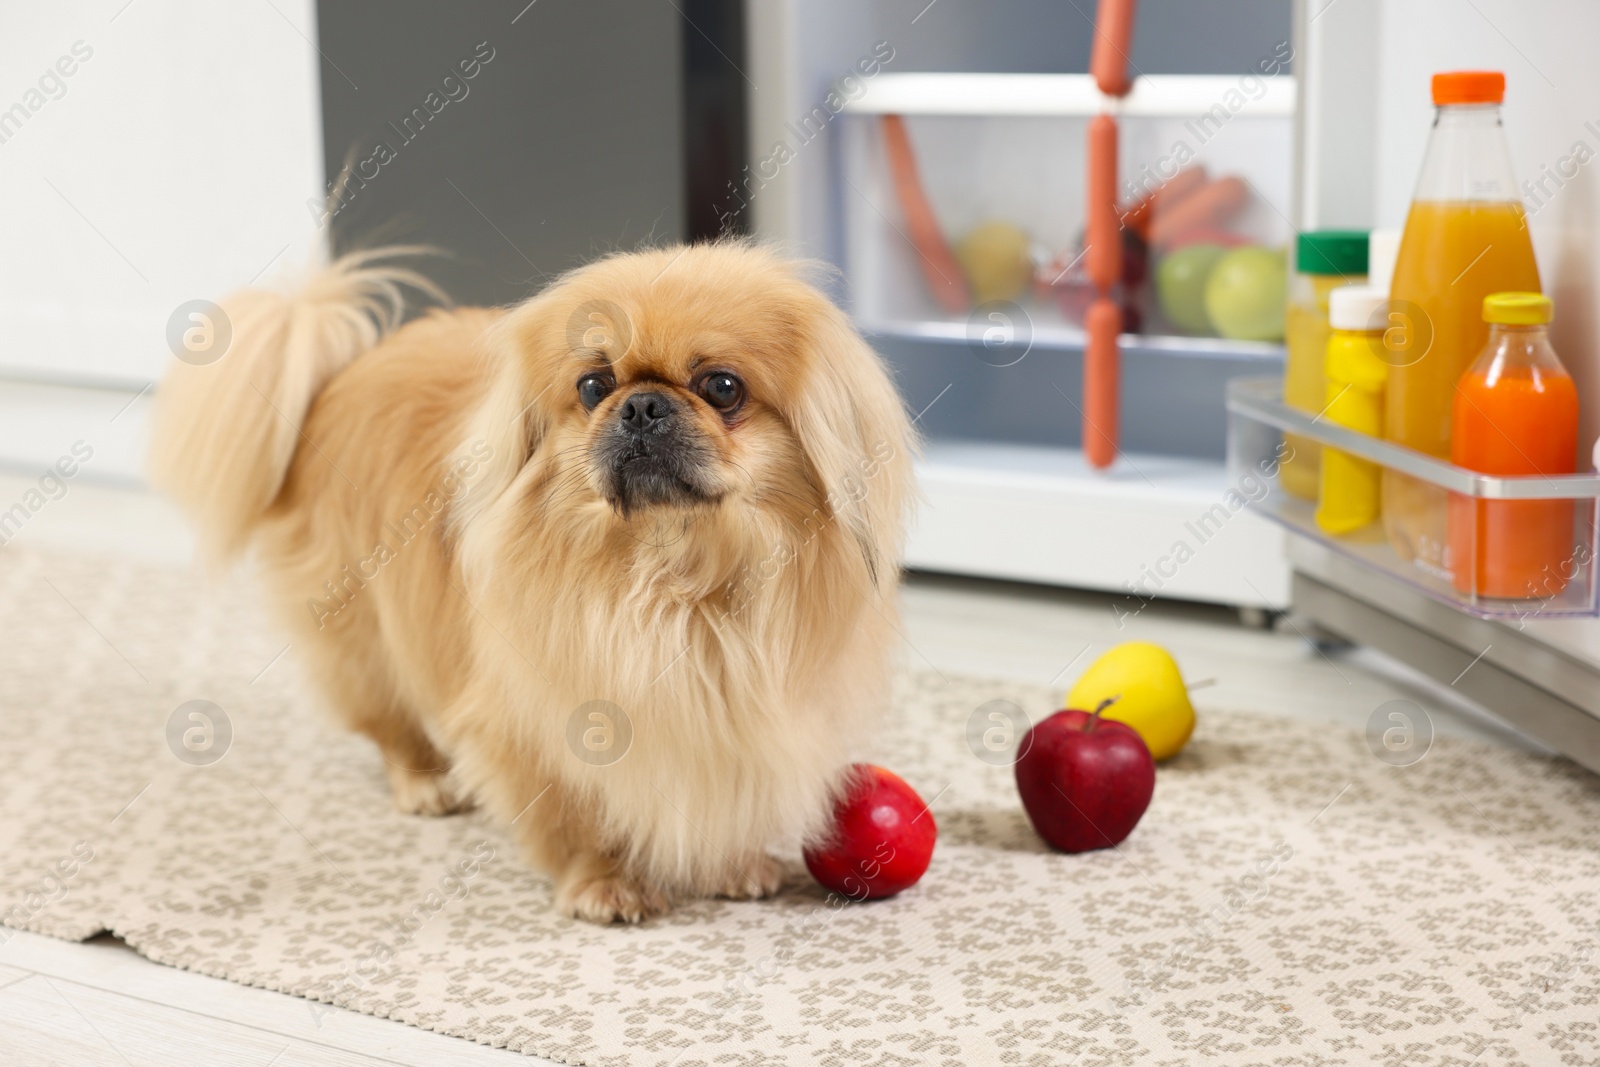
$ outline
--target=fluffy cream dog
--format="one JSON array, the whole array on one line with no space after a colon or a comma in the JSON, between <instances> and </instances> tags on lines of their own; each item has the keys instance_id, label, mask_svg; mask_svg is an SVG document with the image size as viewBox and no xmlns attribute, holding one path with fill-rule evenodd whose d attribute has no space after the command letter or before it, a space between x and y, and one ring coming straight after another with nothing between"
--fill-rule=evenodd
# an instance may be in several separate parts
<instances>
[{"instance_id":1,"label":"fluffy cream dog","mask_svg":"<svg viewBox=\"0 0 1600 1067\"><path fill-rule=\"evenodd\" d=\"M223 358L206 366L177 362L159 390L152 477L191 513L213 558L224 561L253 546L295 646L346 723L377 744L401 809L440 814L475 800L510 825L531 861L554 876L556 907L589 921L641 920L688 896L758 897L776 890L781 871L768 853L824 834L833 797L886 700L902 530L911 486L912 431L881 362L797 266L751 244L720 243L613 256L571 273L516 308L436 310L401 327L403 286L431 288L382 252L345 257L291 295L246 290L224 303L234 337Z\"/></svg>"}]
</instances>

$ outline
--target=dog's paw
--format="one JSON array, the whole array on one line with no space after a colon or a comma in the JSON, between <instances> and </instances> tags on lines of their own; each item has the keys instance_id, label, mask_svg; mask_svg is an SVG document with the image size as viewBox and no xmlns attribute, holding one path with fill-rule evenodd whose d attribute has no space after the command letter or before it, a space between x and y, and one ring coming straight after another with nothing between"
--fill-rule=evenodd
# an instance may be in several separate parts
<instances>
[{"instance_id":1,"label":"dog's paw","mask_svg":"<svg viewBox=\"0 0 1600 1067\"><path fill-rule=\"evenodd\" d=\"M724 881L713 889L713 895L727 899L740 900L760 899L774 895L781 887L784 875L783 867L780 863L764 853L754 853L741 858L737 863L726 865Z\"/></svg>"},{"instance_id":2,"label":"dog's paw","mask_svg":"<svg viewBox=\"0 0 1600 1067\"><path fill-rule=\"evenodd\" d=\"M443 816L470 809L470 800L457 794L450 784L446 772L419 771L388 764L387 773L396 807L403 813L433 816Z\"/></svg>"},{"instance_id":3,"label":"dog's paw","mask_svg":"<svg viewBox=\"0 0 1600 1067\"><path fill-rule=\"evenodd\" d=\"M635 923L666 913L670 907L670 901L656 886L644 881L621 873L607 865L595 871L566 879L558 890L555 905L558 911L571 917L599 924L608 924L616 922Z\"/></svg>"}]
</instances>

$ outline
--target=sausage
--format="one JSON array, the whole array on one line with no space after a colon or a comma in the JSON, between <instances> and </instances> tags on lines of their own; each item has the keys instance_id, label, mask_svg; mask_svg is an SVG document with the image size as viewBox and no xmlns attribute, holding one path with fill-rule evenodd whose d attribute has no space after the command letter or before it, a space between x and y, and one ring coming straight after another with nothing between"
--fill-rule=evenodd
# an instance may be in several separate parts
<instances>
[{"instance_id":1,"label":"sausage","mask_svg":"<svg viewBox=\"0 0 1600 1067\"><path fill-rule=\"evenodd\" d=\"M1168 210L1180 200L1206 183L1206 173L1202 164L1182 169L1158 187L1142 196L1123 212L1122 224L1142 238L1148 240L1150 223L1156 214Z\"/></svg>"},{"instance_id":2,"label":"sausage","mask_svg":"<svg viewBox=\"0 0 1600 1067\"><path fill-rule=\"evenodd\" d=\"M1086 133L1086 244L1085 267L1088 277L1103 295L1121 278L1121 239L1116 193L1118 130L1115 118L1102 114L1090 120Z\"/></svg>"},{"instance_id":3,"label":"sausage","mask_svg":"<svg viewBox=\"0 0 1600 1067\"><path fill-rule=\"evenodd\" d=\"M958 315L966 312L970 304L970 296L964 273L946 241L919 179L915 158L902 115L884 115L881 124L893 185L926 281L936 300L947 314Z\"/></svg>"},{"instance_id":4,"label":"sausage","mask_svg":"<svg viewBox=\"0 0 1600 1067\"><path fill-rule=\"evenodd\" d=\"M1102 295L1091 304L1085 319L1087 338L1084 366L1083 448L1089 463L1098 470L1112 466L1118 451L1119 366L1118 337L1122 321L1122 309L1112 300Z\"/></svg>"},{"instance_id":5,"label":"sausage","mask_svg":"<svg viewBox=\"0 0 1600 1067\"><path fill-rule=\"evenodd\" d=\"M1118 97L1126 96L1132 87L1127 72L1135 12L1135 0L1100 0L1095 19L1095 30L1090 63L1090 71L1102 93Z\"/></svg>"},{"instance_id":6,"label":"sausage","mask_svg":"<svg viewBox=\"0 0 1600 1067\"><path fill-rule=\"evenodd\" d=\"M1232 219L1244 207L1249 195L1249 188L1244 180L1235 175L1217 179L1181 198L1170 207L1155 213L1152 218L1149 229L1149 243L1160 246L1190 230L1219 227Z\"/></svg>"}]
</instances>

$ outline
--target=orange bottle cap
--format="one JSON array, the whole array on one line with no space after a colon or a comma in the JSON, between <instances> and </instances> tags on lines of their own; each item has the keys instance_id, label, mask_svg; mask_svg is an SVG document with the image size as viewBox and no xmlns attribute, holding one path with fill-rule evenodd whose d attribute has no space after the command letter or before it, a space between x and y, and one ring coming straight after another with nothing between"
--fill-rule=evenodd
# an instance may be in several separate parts
<instances>
[{"instance_id":1,"label":"orange bottle cap","mask_svg":"<svg viewBox=\"0 0 1600 1067\"><path fill-rule=\"evenodd\" d=\"M1505 75L1500 71L1453 71L1435 74L1432 79L1432 98L1435 106L1467 104L1499 104L1503 102L1505 86Z\"/></svg>"},{"instance_id":2,"label":"orange bottle cap","mask_svg":"<svg viewBox=\"0 0 1600 1067\"><path fill-rule=\"evenodd\" d=\"M1489 294L1483 299L1482 316L1484 321L1493 324L1520 325L1540 325L1550 323L1553 317L1553 305L1549 297L1540 293L1511 291Z\"/></svg>"}]
</instances>

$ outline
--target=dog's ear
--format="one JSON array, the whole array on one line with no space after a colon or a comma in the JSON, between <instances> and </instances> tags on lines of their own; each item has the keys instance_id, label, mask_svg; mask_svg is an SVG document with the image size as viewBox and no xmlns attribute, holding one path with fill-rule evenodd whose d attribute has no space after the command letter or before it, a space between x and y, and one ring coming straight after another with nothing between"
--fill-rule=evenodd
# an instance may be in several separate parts
<instances>
[{"instance_id":1,"label":"dog's ear","mask_svg":"<svg viewBox=\"0 0 1600 1067\"><path fill-rule=\"evenodd\" d=\"M818 292L798 334L802 340L806 378L790 408L790 419L827 503L827 516L859 549L872 583L883 593L897 583L906 514L913 492L912 460L917 440L884 364L836 307Z\"/></svg>"},{"instance_id":2,"label":"dog's ear","mask_svg":"<svg viewBox=\"0 0 1600 1067\"><path fill-rule=\"evenodd\" d=\"M545 432L545 420L530 384L530 378L519 340L518 317L521 309L498 322L485 334L477 357L486 362L487 388L469 422L468 432L457 452L457 458L474 457L479 461L462 497L451 506L450 529L456 534L474 521L509 490Z\"/></svg>"}]
</instances>

